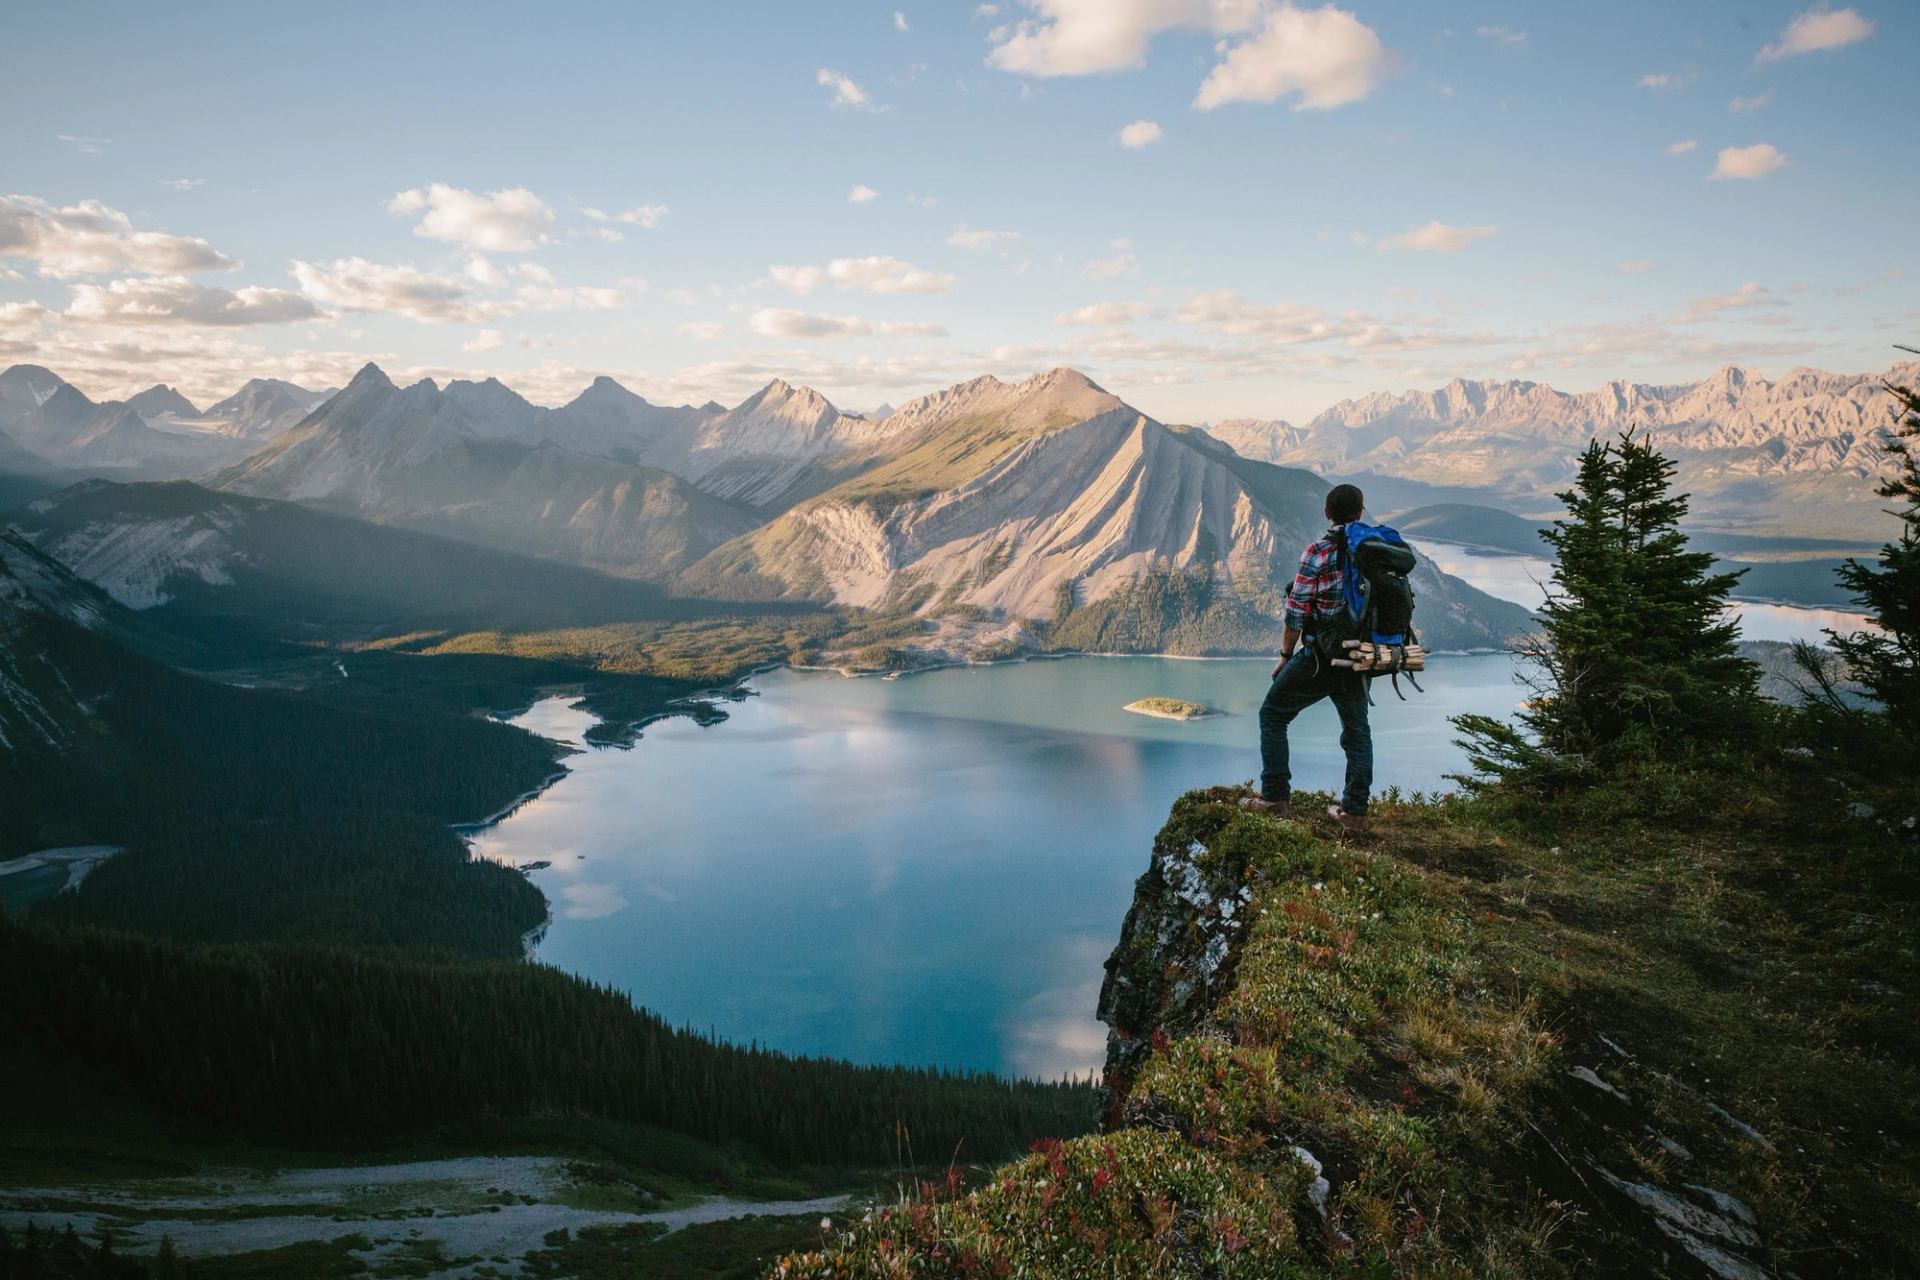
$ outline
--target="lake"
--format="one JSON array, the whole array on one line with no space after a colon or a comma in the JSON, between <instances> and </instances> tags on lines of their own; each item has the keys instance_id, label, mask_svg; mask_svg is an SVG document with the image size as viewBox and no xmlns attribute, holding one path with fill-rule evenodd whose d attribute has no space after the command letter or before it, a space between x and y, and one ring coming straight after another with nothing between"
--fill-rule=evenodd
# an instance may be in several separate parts
<instances>
[{"instance_id":1,"label":"lake","mask_svg":"<svg viewBox=\"0 0 1920 1280\"><path fill-rule=\"evenodd\" d=\"M785 670L759 675L725 722L705 729L683 719L654 724L631 749L588 750L571 758L568 777L473 839L479 854L513 865L551 863L530 873L554 906L537 958L624 990L670 1021L791 1052L1054 1077L1098 1067L1105 1033L1093 1015L1104 962L1170 802L1192 787L1251 779L1258 771L1255 712L1267 684L1270 661L1079 657L937 671L889 681ZM1447 718L1464 711L1510 715L1522 697L1511 656L1436 654L1418 692L1402 703L1376 683L1377 788L1436 791L1465 765ZM1551 566L1543 559L1423 542L1438 565L1499 597L1537 606ZM1296 786L1335 790L1343 769L1331 707L1323 703L1297 721L1293 736ZM1748 638L1794 639L1858 623L1843 611L1737 604ZM552 698L515 721L545 736L579 743L592 718ZM1227 714L1187 723L1123 712L1125 703L1156 693L1205 703Z\"/></svg>"},{"instance_id":2,"label":"lake","mask_svg":"<svg viewBox=\"0 0 1920 1280\"><path fill-rule=\"evenodd\" d=\"M782 670L759 675L725 722L703 729L685 718L653 724L631 749L588 750L569 759L570 775L474 839L479 854L510 864L551 863L530 874L552 902L554 918L536 952L538 959L622 989L662 1016L739 1042L868 1062L966 1067L1048 1077L1094 1070L1103 1058L1105 1030L1093 1017L1103 965L1172 800L1191 787L1249 779L1258 771L1255 712L1266 687L1270 661L1082 657L934 671L894 681ZM1436 791L1463 762L1445 720L1459 711L1512 712L1521 697L1508 655L1438 656L1407 703L1376 684L1377 786ZM1295 722L1295 785L1336 788L1342 767L1332 709L1324 702ZM579 742L591 718L551 698L514 721L546 736ZM1180 723L1123 712L1123 704L1152 693L1207 703L1226 715Z\"/></svg>"}]
</instances>

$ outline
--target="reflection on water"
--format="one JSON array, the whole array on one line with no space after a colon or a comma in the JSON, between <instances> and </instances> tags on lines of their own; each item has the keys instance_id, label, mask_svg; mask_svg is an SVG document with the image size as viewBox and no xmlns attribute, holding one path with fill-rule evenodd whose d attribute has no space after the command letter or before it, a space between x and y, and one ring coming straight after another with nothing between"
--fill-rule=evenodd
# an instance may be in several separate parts
<instances>
[{"instance_id":1,"label":"reflection on water","mask_svg":"<svg viewBox=\"0 0 1920 1280\"><path fill-rule=\"evenodd\" d=\"M1053 1076L1097 1067L1105 1031L1092 1017L1105 959L1171 800L1191 787L1247 779L1257 771L1255 711L1267 685L1270 662L1079 658L935 672L891 682L782 671L756 678L759 695L731 708L728 721L704 730L683 719L653 725L631 750L589 750L568 758L571 775L474 840L480 854L513 864L551 863L531 873L554 906L538 958L624 990L671 1021L795 1052ZM1374 720L1380 785L1433 791L1464 764L1445 719L1464 710L1509 714L1520 698L1506 655L1434 658L1426 694L1401 703L1382 685ZM1342 768L1330 706L1304 714L1294 731L1298 785L1336 788ZM1207 702L1229 714L1186 724L1141 717L1120 708L1149 693ZM591 720L556 698L539 704L516 722L557 739L580 741Z\"/></svg>"},{"instance_id":2,"label":"reflection on water","mask_svg":"<svg viewBox=\"0 0 1920 1280\"><path fill-rule=\"evenodd\" d=\"M1545 601L1553 563L1544 557L1508 553L1424 540L1418 546L1443 571L1460 578L1490 595L1535 609ZM1740 619L1742 639L1788 641L1803 640L1822 641L1826 630L1849 632L1861 629L1865 617L1855 611L1742 601L1735 601L1730 608Z\"/></svg>"}]
</instances>

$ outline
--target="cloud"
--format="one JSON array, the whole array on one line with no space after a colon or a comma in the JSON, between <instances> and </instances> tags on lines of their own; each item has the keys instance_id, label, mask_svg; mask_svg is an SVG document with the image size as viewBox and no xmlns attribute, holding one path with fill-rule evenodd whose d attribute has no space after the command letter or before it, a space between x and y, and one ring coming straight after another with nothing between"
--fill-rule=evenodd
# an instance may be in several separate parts
<instances>
[{"instance_id":1,"label":"cloud","mask_svg":"<svg viewBox=\"0 0 1920 1280\"><path fill-rule=\"evenodd\" d=\"M1490 225L1470 226L1457 226L1434 221L1396 236L1384 238L1377 242L1376 249L1380 251L1408 250L1413 251L1451 253L1459 252L1475 241L1493 236L1498 228Z\"/></svg>"},{"instance_id":2,"label":"cloud","mask_svg":"<svg viewBox=\"0 0 1920 1280\"><path fill-rule=\"evenodd\" d=\"M414 230L415 235L485 251L525 252L544 242L556 216L541 199L525 188L512 188L481 194L437 182L424 189L414 188L395 194L386 205L389 212L397 216L423 215Z\"/></svg>"},{"instance_id":3,"label":"cloud","mask_svg":"<svg viewBox=\"0 0 1920 1280\"><path fill-rule=\"evenodd\" d=\"M1011 230L981 229L971 228L963 224L957 227L945 240L948 245L972 251L985 251L1009 245L1022 237L1020 232Z\"/></svg>"},{"instance_id":4,"label":"cloud","mask_svg":"<svg viewBox=\"0 0 1920 1280\"><path fill-rule=\"evenodd\" d=\"M987 59L988 65L1004 71L1038 77L1075 76L1135 69L1144 66L1151 39L1161 31L1184 26L1202 27L1220 36L1252 28L1258 7L1243 0L1028 0L1042 16L997 29L988 36L994 45Z\"/></svg>"},{"instance_id":5,"label":"cloud","mask_svg":"<svg viewBox=\"0 0 1920 1280\"><path fill-rule=\"evenodd\" d=\"M1164 134L1160 125L1152 120L1135 120L1123 127L1117 135L1122 146L1131 149L1141 148L1161 140Z\"/></svg>"},{"instance_id":6,"label":"cloud","mask_svg":"<svg viewBox=\"0 0 1920 1280\"><path fill-rule=\"evenodd\" d=\"M826 68L817 70L816 79L817 83L832 90L830 105L835 109L850 109L870 112L879 110L866 91L850 77L838 71Z\"/></svg>"},{"instance_id":7,"label":"cloud","mask_svg":"<svg viewBox=\"0 0 1920 1280\"><path fill-rule=\"evenodd\" d=\"M354 257L316 263L294 260L291 269L302 290L312 300L351 311L398 314L427 323L471 322L483 314L471 302L466 287L456 278L423 272L409 264L377 264L362 258Z\"/></svg>"},{"instance_id":8,"label":"cloud","mask_svg":"<svg viewBox=\"0 0 1920 1280\"><path fill-rule=\"evenodd\" d=\"M976 6L974 13L975 20L988 19L998 16L1000 9L998 5L993 3L981 3Z\"/></svg>"},{"instance_id":9,"label":"cloud","mask_svg":"<svg viewBox=\"0 0 1920 1280\"><path fill-rule=\"evenodd\" d=\"M1115 251L1112 257L1090 261L1083 269L1083 274L1090 279L1109 279L1136 271L1136 261L1132 242L1129 237L1118 237L1110 242L1109 248Z\"/></svg>"},{"instance_id":10,"label":"cloud","mask_svg":"<svg viewBox=\"0 0 1920 1280\"><path fill-rule=\"evenodd\" d=\"M858 204L870 202L878 198L880 193L864 183L856 183L850 190L847 198L849 202Z\"/></svg>"},{"instance_id":11,"label":"cloud","mask_svg":"<svg viewBox=\"0 0 1920 1280\"><path fill-rule=\"evenodd\" d=\"M1663 149L1663 154L1670 157L1677 157L1694 151L1699 146L1696 139L1685 139L1674 142Z\"/></svg>"},{"instance_id":12,"label":"cloud","mask_svg":"<svg viewBox=\"0 0 1920 1280\"><path fill-rule=\"evenodd\" d=\"M631 904L616 886L603 883L577 883L565 886L561 893L567 904L562 910L561 915L574 919L598 919L617 913Z\"/></svg>"},{"instance_id":13,"label":"cloud","mask_svg":"<svg viewBox=\"0 0 1920 1280\"><path fill-rule=\"evenodd\" d=\"M105 148L114 144L113 139L64 134L56 134L56 140L69 144L80 154L102 154Z\"/></svg>"},{"instance_id":14,"label":"cloud","mask_svg":"<svg viewBox=\"0 0 1920 1280\"><path fill-rule=\"evenodd\" d=\"M1622 261L1619 265L1619 269L1622 273L1633 275L1644 274L1652 270L1655 264L1647 259Z\"/></svg>"},{"instance_id":15,"label":"cloud","mask_svg":"<svg viewBox=\"0 0 1920 1280\"><path fill-rule=\"evenodd\" d=\"M1773 96L1773 90L1769 89L1755 96L1737 96L1730 101L1728 111L1735 113L1744 113L1757 110L1767 105Z\"/></svg>"},{"instance_id":16,"label":"cloud","mask_svg":"<svg viewBox=\"0 0 1920 1280\"><path fill-rule=\"evenodd\" d=\"M69 206L56 206L32 196L0 195L0 257L37 262L41 275L57 278L114 272L172 275L236 269L241 263L219 252L202 239L134 229L128 215L91 199Z\"/></svg>"},{"instance_id":17,"label":"cloud","mask_svg":"<svg viewBox=\"0 0 1920 1280\"><path fill-rule=\"evenodd\" d=\"M69 319L91 323L225 327L297 322L316 318L319 314L311 299L298 292L251 286L235 290L199 285L182 276L114 280L104 286L81 284L74 287L72 301L65 314Z\"/></svg>"},{"instance_id":18,"label":"cloud","mask_svg":"<svg viewBox=\"0 0 1920 1280\"><path fill-rule=\"evenodd\" d=\"M1771 144L1762 142L1748 146L1723 148L1718 154L1716 167L1710 176L1710 180L1745 179L1757 179L1775 172L1786 165L1788 157Z\"/></svg>"},{"instance_id":19,"label":"cloud","mask_svg":"<svg viewBox=\"0 0 1920 1280\"><path fill-rule=\"evenodd\" d=\"M897 10L893 14L893 23L896 30L903 33L909 31L910 27L904 12Z\"/></svg>"},{"instance_id":20,"label":"cloud","mask_svg":"<svg viewBox=\"0 0 1920 1280\"><path fill-rule=\"evenodd\" d=\"M1482 38L1489 40L1501 47L1516 47L1524 44L1528 38L1527 33L1502 25L1496 26L1480 26L1475 33Z\"/></svg>"},{"instance_id":21,"label":"cloud","mask_svg":"<svg viewBox=\"0 0 1920 1280\"><path fill-rule=\"evenodd\" d=\"M1730 294L1697 298L1690 301L1686 312L1673 318L1672 324L1694 323L1728 311L1783 306L1783 301L1755 281L1747 281Z\"/></svg>"},{"instance_id":22,"label":"cloud","mask_svg":"<svg viewBox=\"0 0 1920 1280\"><path fill-rule=\"evenodd\" d=\"M1763 47L1754 60L1756 65L1814 52L1838 49L1866 39L1875 31L1875 23L1851 8L1832 10L1822 7L1815 7L1795 17L1784 30L1778 40Z\"/></svg>"},{"instance_id":23,"label":"cloud","mask_svg":"<svg viewBox=\"0 0 1920 1280\"><path fill-rule=\"evenodd\" d=\"M1690 71L1683 73L1651 73L1641 76L1636 83L1636 87L1648 88L1658 90L1687 88L1696 81L1696 73Z\"/></svg>"},{"instance_id":24,"label":"cloud","mask_svg":"<svg viewBox=\"0 0 1920 1280\"><path fill-rule=\"evenodd\" d=\"M1385 79L1391 60L1375 32L1349 13L1331 6L1311 11L1285 6L1269 14L1264 30L1230 49L1204 80L1192 105L1204 111L1235 101L1270 103L1285 95L1298 95L1293 110L1329 109L1364 99Z\"/></svg>"},{"instance_id":25,"label":"cloud","mask_svg":"<svg viewBox=\"0 0 1920 1280\"><path fill-rule=\"evenodd\" d=\"M619 214L617 219L622 223L639 226L646 229L656 229L662 226L670 213L669 205L648 203L640 205Z\"/></svg>"},{"instance_id":26,"label":"cloud","mask_svg":"<svg viewBox=\"0 0 1920 1280\"><path fill-rule=\"evenodd\" d=\"M499 329L486 328L479 331L474 338L462 344L462 350L479 353L497 350L505 345L505 337Z\"/></svg>"},{"instance_id":27,"label":"cloud","mask_svg":"<svg viewBox=\"0 0 1920 1280\"><path fill-rule=\"evenodd\" d=\"M592 286L560 286L529 284L516 289L513 300L513 308L544 312L567 310L610 310L624 307L628 300L622 290Z\"/></svg>"},{"instance_id":28,"label":"cloud","mask_svg":"<svg viewBox=\"0 0 1920 1280\"><path fill-rule=\"evenodd\" d=\"M181 192L190 191L203 185L206 180L199 178L162 179L159 184Z\"/></svg>"},{"instance_id":29,"label":"cloud","mask_svg":"<svg viewBox=\"0 0 1920 1280\"><path fill-rule=\"evenodd\" d=\"M1053 323L1062 326L1108 326L1131 323L1136 318L1146 315L1149 309L1145 303L1136 301L1109 301L1090 304L1070 311L1059 313L1053 316Z\"/></svg>"},{"instance_id":30,"label":"cloud","mask_svg":"<svg viewBox=\"0 0 1920 1280\"><path fill-rule=\"evenodd\" d=\"M820 314L780 308L765 308L754 312L748 321L752 331L766 337L787 340L837 340L855 337L884 336L915 337L945 337L948 331L939 324L897 321L873 324L857 316Z\"/></svg>"},{"instance_id":31,"label":"cloud","mask_svg":"<svg viewBox=\"0 0 1920 1280\"><path fill-rule=\"evenodd\" d=\"M825 267L773 265L768 269L775 282L797 294L804 294L827 285L843 290L857 290L877 294L913 294L946 292L955 282L955 276L926 271L900 259L883 255L831 260Z\"/></svg>"},{"instance_id":32,"label":"cloud","mask_svg":"<svg viewBox=\"0 0 1920 1280\"><path fill-rule=\"evenodd\" d=\"M685 322L676 326L677 331L701 341L709 341L719 336L725 329L724 324L718 321L707 321Z\"/></svg>"}]
</instances>

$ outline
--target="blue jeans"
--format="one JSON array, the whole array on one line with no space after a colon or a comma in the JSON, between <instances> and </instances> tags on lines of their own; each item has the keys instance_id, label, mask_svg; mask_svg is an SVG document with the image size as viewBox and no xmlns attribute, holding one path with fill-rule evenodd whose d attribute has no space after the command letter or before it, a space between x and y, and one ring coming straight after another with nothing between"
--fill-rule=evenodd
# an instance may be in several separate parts
<instances>
[{"instance_id":1,"label":"blue jeans","mask_svg":"<svg viewBox=\"0 0 1920 1280\"><path fill-rule=\"evenodd\" d=\"M1340 744L1346 756L1345 785L1340 805L1355 816L1366 813L1373 773L1373 754L1364 677L1344 669L1324 668L1305 642L1278 672L1259 711L1262 764L1261 790L1266 797L1278 800L1291 796L1288 737L1288 726L1301 712L1324 698L1331 698L1341 724Z\"/></svg>"}]
</instances>

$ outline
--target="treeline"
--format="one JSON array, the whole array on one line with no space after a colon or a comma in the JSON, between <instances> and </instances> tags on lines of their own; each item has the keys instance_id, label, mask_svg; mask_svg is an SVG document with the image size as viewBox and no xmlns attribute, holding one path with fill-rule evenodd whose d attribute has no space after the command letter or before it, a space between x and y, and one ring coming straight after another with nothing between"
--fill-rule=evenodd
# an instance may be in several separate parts
<instances>
[{"instance_id":1,"label":"treeline","mask_svg":"<svg viewBox=\"0 0 1920 1280\"><path fill-rule=\"evenodd\" d=\"M320 946L199 947L131 935L0 922L0 1024L42 1050L108 1072L153 1106L248 1138L317 1147L443 1132L482 1118L562 1115L651 1124L710 1141L745 1143L781 1163L875 1167L895 1164L906 1142L922 1158L995 1158L1022 1149L1035 1138L1086 1132L1096 1119L1091 1085L1055 1085L925 1069L865 1067L728 1045L668 1025L618 993L541 965L434 958Z\"/></svg>"},{"instance_id":2,"label":"treeline","mask_svg":"<svg viewBox=\"0 0 1920 1280\"><path fill-rule=\"evenodd\" d=\"M463 841L444 824L406 815L358 814L291 823L248 825L205 823L155 830L132 848L95 868L78 892L61 893L37 902L30 918L50 923L97 925L200 942L282 941L421 948L497 958L519 957L525 935L542 924L548 911L542 893L516 870L471 857Z\"/></svg>"},{"instance_id":3,"label":"treeline","mask_svg":"<svg viewBox=\"0 0 1920 1280\"><path fill-rule=\"evenodd\" d=\"M240 688L193 676L136 654L109 637L45 615L32 620L19 638L22 647L53 667L77 706L68 741L58 748L28 742L0 754L0 782L11 802L0 808L0 857L52 844L145 839L149 833L210 823L292 822L342 813L408 814L450 823L484 816L542 781L557 767L553 745L521 730L472 716L435 714L423 709L341 706L292 691Z\"/></svg>"}]
</instances>

